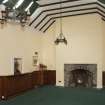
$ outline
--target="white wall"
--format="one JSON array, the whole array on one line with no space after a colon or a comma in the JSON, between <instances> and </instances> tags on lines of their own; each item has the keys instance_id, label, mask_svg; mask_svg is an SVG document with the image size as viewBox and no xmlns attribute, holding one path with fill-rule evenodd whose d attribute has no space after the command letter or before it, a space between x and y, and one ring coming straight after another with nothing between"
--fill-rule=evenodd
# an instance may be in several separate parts
<instances>
[{"instance_id":1,"label":"white wall","mask_svg":"<svg viewBox=\"0 0 105 105\"><path fill-rule=\"evenodd\" d=\"M55 58L55 47L54 43L55 35L56 34L55 31L55 25L52 25L49 30L50 31L48 31L45 33L43 35L41 40L42 44L42 50L41 48L42 56L42 63L46 65L47 65L48 70L55 70L56 69L55 66L56 65Z\"/></svg>"},{"instance_id":2,"label":"white wall","mask_svg":"<svg viewBox=\"0 0 105 105\"><path fill-rule=\"evenodd\" d=\"M105 21L102 20L102 26L103 38L103 69L105 72Z\"/></svg>"},{"instance_id":3,"label":"white wall","mask_svg":"<svg viewBox=\"0 0 105 105\"><path fill-rule=\"evenodd\" d=\"M63 21L63 32L68 41L68 45L61 44L57 46L55 46L54 41L58 35L59 33L59 18L56 23L45 33L44 34L28 27L24 30L23 31L19 25L13 25L7 24L2 30L0 27L0 49L1 47L0 54L0 75L10 75L14 73L13 70L13 58L16 57L21 57L23 60L22 72L30 72L34 70L35 69L32 65L32 57L34 54L34 52L38 51L39 53L39 63L44 63L42 64L48 65L47 66L49 70L56 69L57 71L56 73L57 77L56 81L58 86L63 86L64 84L64 64L69 63L84 63L97 64L98 66L97 77L97 87L100 88L102 87L102 70L105 70L105 56L104 51L105 53L105 46L104 48L105 43L104 38L105 37L104 32L105 23L102 21L100 16L96 14L92 14L94 15L85 15L73 17L64 18Z\"/></svg>"},{"instance_id":4,"label":"white wall","mask_svg":"<svg viewBox=\"0 0 105 105\"><path fill-rule=\"evenodd\" d=\"M96 64L98 65L98 69L97 82L98 87L102 87L102 82L101 84L102 77L101 73L102 67L102 39L103 41L102 34L101 19L99 15L83 15L85 16L80 16L67 18L63 19L63 24L64 30L63 30L66 37L68 41L68 45L67 46L61 45L56 47L56 62L57 66L56 67L57 69L57 85L64 85L64 64L79 63L85 63ZM56 26L56 33L58 33L59 29L58 25L59 21L58 22ZM62 81L60 84L58 81Z\"/></svg>"},{"instance_id":5,"label":"white wall","mask_svg":"<svg viewBox=\"0 0 105 105\"><path fill-rule=\"evenodd\" d=\"M22 73L29 72L33 71L34 69L33 65L32 64L32 57L34 54L34 52L38 51L39 53L39 57L40 55L40 48L41 50L40 44L41 46L40 41L40 39L41 33L31 29L32 28L27 27L24 29L22 29L20 25L14 25L8 24L2 28L0 28L0 75L9 75L14 74L13 65L14 67L13 62L13 58L16 57L22 58ZM40 57L39 58L40 60Z\"/></svg>"},{"instance_id":6,"label":"white wall","mask_svg":"<svg viewBox=\"0 0 105 105\"><path fill-rule=\"evenodd\" d=\"M64 64L69 64L74 63L79 64L83 63L86 64L88 63L93 64L97 64L97 84L97 88L102 88L102 74L103 66L102 68L103 58L103 37L102 26L102 22L101 17L97 14L93 14L91 15L87 15L77 16L73 17L63 18L63 32L66 38L67 38L68 44L67 46L63 44L56 46L56 52L54 56L52 53L52 55L46 54L48 55L44 55L45 58L49 58L53 55L53 59L54 57L56 61L56 63L57 77L56 81L58 86L64 86ZM53 34L50 28L49 33L49 39L47 35L46 34L46 39L47 43L45 44L43 49L44 49L46 45L46 49L46 52L48 52L52 49L49 49L52 47L53 49L53 44L51 45L51 41L55 42L54 41L55 39L53 38L51 39L50 35L55 35L57 38L57 36L59 32L59 19L58 19L54 27L55 27L54 33ZM51 59L44 59L48 66L50 65ZM49 47L47 47L47 46L51 46ZM60 81L62 82L59 82Z\"/></svg>"},{"instance_id":7,"label":"white wall","mask_svg":"<svg viewBox=\"0 0 105 105\"><path fill-rule=\"evenodd\" d=\"M57 85L64 85L64 64L72 64L70 63L79 64L86 63L93 64L97 64L98 68L97 75L97 87L100 88L102 87L102 72L101 72L103 68L102 67L102 63L103 51L102 53L103 48L102 43L103 45L103 40L101 23L101 19L99 15L95 14L96 15L88 15L73 17L63 19L63 27L64 34L68 41L68 45L67 46L61 45L56 47L56 60L57 78ZM59 29L58 25L59 21L58 22L56 26L56 33L58 33ZM59 81L62 81L60 84Z\"/></svg>"}]
</instances>

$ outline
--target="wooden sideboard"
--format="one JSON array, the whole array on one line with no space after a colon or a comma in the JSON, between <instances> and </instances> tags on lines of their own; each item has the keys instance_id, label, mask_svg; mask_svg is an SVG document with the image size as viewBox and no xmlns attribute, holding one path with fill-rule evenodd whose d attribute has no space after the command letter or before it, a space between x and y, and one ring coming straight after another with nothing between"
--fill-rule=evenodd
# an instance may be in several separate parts
<instances>
[{"instance_id":1,"label":"wooden sideboard","mask_svg":"<svg viewBox=\"0 0 105 105\"><path fill-rule=\"evenodd\" d=\"M51 70L46 70L44 71L35 71L31 73L22 74L18 75L6 76L0 76L0 99L7 99L8 97L16 95L24 91L30 90L31 89L35 87L35 86L39 86L40 84L40 86L45 85L54 85L56 82L56 71L54 70L49 71Z\"/></svg>"},{"instance_id":2,"label":"wooden sideboard","mask_svg":"<svg viewBox=\"0 0 105 105\"><path fill-rule=\"evenodd\" d=\"M103 87L105 87L105 71L103 71L102 76L103 74L102 78L103 76Z\"/></svg>"}]
</instances>

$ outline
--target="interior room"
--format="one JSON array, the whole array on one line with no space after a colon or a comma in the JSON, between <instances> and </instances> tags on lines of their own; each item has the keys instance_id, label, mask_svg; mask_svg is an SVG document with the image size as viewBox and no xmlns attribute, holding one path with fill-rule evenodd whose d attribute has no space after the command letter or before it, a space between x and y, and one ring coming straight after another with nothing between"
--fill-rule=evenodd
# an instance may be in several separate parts
<instances>
[{"instance_id":1,"label":"interior room","mask_svg":"<svg viewBox=\"0 0 105 105\"><path fill-rule=\"evenodd\" d=\"M0 0L0 55L0 105L55 105L105 105L105 28L105 0Z\"/></svg>"}]
</instances>

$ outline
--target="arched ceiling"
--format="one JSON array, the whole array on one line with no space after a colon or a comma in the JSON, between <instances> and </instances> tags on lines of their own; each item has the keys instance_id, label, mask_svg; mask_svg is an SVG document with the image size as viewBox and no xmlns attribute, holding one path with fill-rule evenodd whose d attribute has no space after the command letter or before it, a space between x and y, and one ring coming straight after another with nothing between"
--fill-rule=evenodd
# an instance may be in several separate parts
<instances>
[{"instance_id":1,"label":"arched ceiling","mask_svg":"<svg viewBox=\"0 0 105 105\"><path fill-rule=\"evenodd\" d=\"M4 3L4 4L9 7L12 8L18 3L16 2L23 1L19 7L17 9L21 11L23 11L28 7L31 2L33 2L30 8L31 15L31 19L29 25L30 26L33 28L37 28L35 29L39 30L43 32L46 32L50 27L56 20L58 18L60 18L60 9L61 11L60 4L60 0L6 0L8 2ZM62 17L67 17L80 15L91 14L97 14L101 15L104 20L105 20L105 0L62 0ZM0 0L0 2L1 4L4 0Z\"/></svg>"}]
</instances>

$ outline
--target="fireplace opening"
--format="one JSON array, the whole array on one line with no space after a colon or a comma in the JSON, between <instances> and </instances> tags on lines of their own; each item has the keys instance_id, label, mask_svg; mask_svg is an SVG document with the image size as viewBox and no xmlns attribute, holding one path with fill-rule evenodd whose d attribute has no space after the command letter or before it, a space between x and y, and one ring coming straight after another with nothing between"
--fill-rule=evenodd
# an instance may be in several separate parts
<instances>
[{"instance_id":1,"label":"fireplace opening","mask_svg":"<svg viewBox=\"0 0 105 105\"><path fill-rule=\"evenodd\" d=\"M67 87L96 87L97 85L97 64L64 64L64 86Z\"/></svg>"},{"instance_id":2,"label":"fireplace opening","mask_svg":"<svg viewBox=\"0 0 105 105\"><path fill-rule=\"evenodd\" d=\"M93 85L93 76L92 72L88 71L90 70L79 69L75 69L75 70L70 71L70 76L71 74L69 81L70 79L69 84L72 88L73 87L92 87Z\"/></svg>"}]
</instances>

